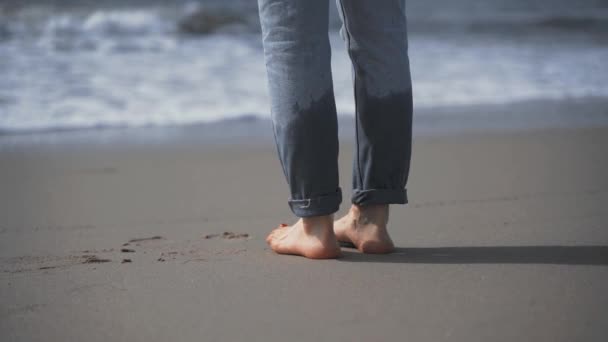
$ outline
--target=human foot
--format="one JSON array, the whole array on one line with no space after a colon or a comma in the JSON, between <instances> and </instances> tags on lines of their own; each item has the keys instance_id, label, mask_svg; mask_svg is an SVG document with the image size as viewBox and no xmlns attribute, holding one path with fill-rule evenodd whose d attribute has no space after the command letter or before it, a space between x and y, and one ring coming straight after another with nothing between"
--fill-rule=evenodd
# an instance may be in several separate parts
<instances>
[{"instance_id":1,"label":"human foot","mask_svg":"<svg viewBox=\"0 0 608 342\"><path fill-rule=\"evenodd\" d=\"M302 218L291 226L283 224L271 232L266 239L272 250L280 254L287 254L298 255L313 259L327 259L341 257L341 251L333 231L333 215L322 216Z\"/></svg>"},{"instance_id":2,"label":"human foot","mask_svg":"<svg viewBox=\"0 0 608 342\"><path fill-rule=\"evenodd\" d=\"M388 233L387 228L389 209L389 205L379 205L361 206L353 205L347 215L334 222L334 231L338 241L346 242L350 242L360 251L364 253L377 254L386 254L394 251L394 245Z\"/></svg>"}]
</instances>

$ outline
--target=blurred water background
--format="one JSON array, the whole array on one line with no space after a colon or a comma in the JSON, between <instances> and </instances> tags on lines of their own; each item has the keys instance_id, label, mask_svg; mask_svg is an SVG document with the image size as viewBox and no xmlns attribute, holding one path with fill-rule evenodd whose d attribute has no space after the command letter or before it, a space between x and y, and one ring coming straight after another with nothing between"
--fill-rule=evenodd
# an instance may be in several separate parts
<instances>
[{"instance_id":1,"label":"blurred water background","mask_svg":"<svg viewBox=\"0 0 608 342\"><path fill-rule=\"evenodd\" d=\"M269 106L256 1L250 0L150 1L138 0L0 0L0 134L78 129L78 128L177 125L269 117ZM409 0L407 5L410 55L416 113L423 121L425 113L441 112L448 116L468 115L466 110L444 110L469 106L503 106L530 101L582 101L608 98L608 1L604 0ZM354 108L350 61L338 33L341 23L331 0L330 38L333 50L332 63L337 108L340 114L353 116ZM572 112L564 115L575 116L580 113Z\"/></svg>"}]
</instances>

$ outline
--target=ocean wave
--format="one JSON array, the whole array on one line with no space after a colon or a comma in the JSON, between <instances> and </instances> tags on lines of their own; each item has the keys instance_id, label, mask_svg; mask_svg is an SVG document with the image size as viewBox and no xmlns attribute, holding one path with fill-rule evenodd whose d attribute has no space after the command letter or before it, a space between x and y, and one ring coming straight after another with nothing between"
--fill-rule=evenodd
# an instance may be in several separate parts
<instances>
[{"instance_id":1,"label":"ocean wave","mask_svg":"<svg viewBox=\"0 0 608 342\"><path fill-rule=\"evenodd\" d=\"M232 11L220 10L215 11L198 8L179 19L177 26L180 32L188 34L204 35L214 33L219 31L226 32L239 32L252 31L258 24L255 20L251 20L251 16L246 16L241 13Z\"/></svg>"},{"instance_id":2,"label":"ocean wave","mask_svg":"<svg viewBox=\"0 0 608 342\"><path fill-rule=\"evenodd\" d=\"M47 13L33 12L25 12L9 18L4 18L6 29L14 36L66 36L89 35L133 35L166 33L171 31L173 26L162 18L161 13L148 9L134 10L100 10L86 13L78 12Z\"/></svg>"},{"instance_id":3,"label":"ocean wave","mask_svg":"<svg viewBox=\"0 0 608 342\"><path fill-rule=\"evenodd\" d=\"M10 10L0 11L0 41L32 37L48 39L66 39L85 36L103 37L109 39L120 39L127 36L189 35L204 36L216 33L254 33L260 31L259 18L255 4L236 6L223 5L205 6L195 3L175 7L159 6L121 8L51 8L39 6L26 6ZM439 15L409 15L408 20L408 29L413 33L458 32L477 33L510 33L555 31L595 33L604 34L608 33L608 10L588 10L581 12L550 12L526 13L522 12L473 14L451 13L447 12ZM341 22L335 15L330 18L330 28L335 31L341 27Z\"/></svg>"},{"instance_id":4,"label":"ocean wave","mask_svg":"<svg viewBox=\"0 0 608 342\"><path fill-rule=\"evenodd\" d=\"M268 118L269 99L266 90L266 74L260 36L243 34L257 29L255 3L242 7L227 8L234 0L215 7L195 5L168 7L51 9L30 7L0 12L0 132L19 132L85 128L184 125L238 117L242 113L259 113L260 117ZM582 35L573 36L554 34L556 30L583 32L602 30L606 22L604 13L572 13L566 16L554 13L549 15L439 16L413 19L409 23L410 30L426 32L466 30L461 36L437 34L412 34L410 41L410 56L416 108L484 104L501 104L524 100L582 98L590 96L608 97L607 75L604 61L608 59L608 46L580 39ZM338 112L353 113L351 65L345 45L334 29L340 25L333 23L334 32L329 35L332 47L332 75ZM523 32L515 30L542 30L540 39L526 40L527 35L512 35L518 39L500 39L475 36L477 32Z\"/></svg>"},{"instance_id":5,"label":"ocean wave","mask_svg":"<svg viewBox=\"0 0 608 342\"><path fill-rule=\"evenodd\" d=\"M0 39L36 37L73 37L82 35L95 36L116 37L150 35L183 34L192 34L203 35L218 32L255 32L258 28L257 14L253 15L251 11L244 13L223 9L194 6L187 6L179 9L157 8L131 8L84 10L76 9L60 11L40 8L27 8L7 13L0 12Z\"/></svg>"},{"instance_id":6,"label":"ocean wave","mask_svg":"<svg viewBox=\"0 0 608 342\"><path fill-rule=\"evenodd\" d=\"M0 44L10 42L35 46L52 51L96 51L126 53L142 51L164 51L175 48L182 38L187 38L209 36L217 33L237 35L258 30L257 14L251 12L241 13L221 8L189 5L177 8L156 7L144 8L107 8L91 10L73 9L60 11L41 7L31 7L5 12L0 11Z\"/></svg>"}]
</instances>

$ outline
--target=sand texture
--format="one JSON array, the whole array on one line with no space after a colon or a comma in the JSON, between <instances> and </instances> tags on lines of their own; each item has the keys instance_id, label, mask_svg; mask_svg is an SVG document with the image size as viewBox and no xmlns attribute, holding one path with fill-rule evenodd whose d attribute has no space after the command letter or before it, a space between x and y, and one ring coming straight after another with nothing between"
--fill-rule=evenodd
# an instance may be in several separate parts
<instances>
[{"instance_id":1,"label":"sand texture","mask_svg":"<svg viewBox=\"0 0 608 342\"><path fill-rule=\"evenodd\" d=\"M608 129L598 128L416 138L409 187L410 205L392 208L390 227L398 252L385 256L364 255L347 248L340 260L312 261L300 257L275 255L265 246L264 236L280 222L294 222L286 202L287 189L274 146L268 143L211 145L168 143L153 145L106 144L75 146L40 145L18 146L0 149L0 340L5 341L521 341L608 341ZM345 197L340 214L349 208L352 143L344 141L340 147L341 182Z\"/></svg>"}]
</instances>

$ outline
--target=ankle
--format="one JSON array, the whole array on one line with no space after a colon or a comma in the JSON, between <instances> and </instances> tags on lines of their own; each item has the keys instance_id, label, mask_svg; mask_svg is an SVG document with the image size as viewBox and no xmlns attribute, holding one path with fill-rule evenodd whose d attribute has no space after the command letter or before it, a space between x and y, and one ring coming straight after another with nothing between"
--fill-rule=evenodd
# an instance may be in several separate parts
<instances>
[{"instance_id":1,"label":"ankle","mask_svg":"<svg viewBox=\"0 0 608 342\"><path fill-rule=\"evenodd\" d=\"M330 232L333 233L333 215L325 215L321 216L303 217L302 220L302 224L304 232L308 234L313 234L326 233Z\"/></svg>"},{"instance_id":2,"label":"ankle","mask_svg":"<svg viewBox=\"0 0 608 342\"><path fill-rule=\"evenodd\" d=\"M388 223L389 211L389 204L383 204L363 206L353 204L350 210L348 215L355 221L359 222L363 224L371 223L379 225L384 226Z\"/></svg>"}]
</instances>

